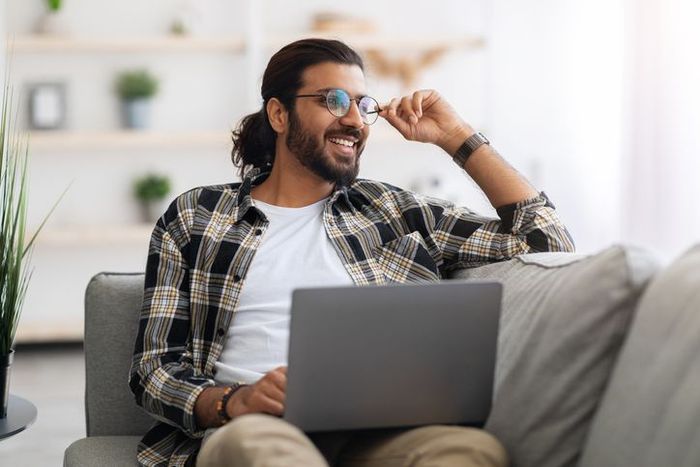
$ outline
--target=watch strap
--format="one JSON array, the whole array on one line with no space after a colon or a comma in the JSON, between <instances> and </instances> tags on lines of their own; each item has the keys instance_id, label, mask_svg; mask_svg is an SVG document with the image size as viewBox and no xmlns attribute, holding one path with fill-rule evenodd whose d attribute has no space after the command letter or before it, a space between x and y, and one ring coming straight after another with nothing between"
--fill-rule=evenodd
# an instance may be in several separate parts
<instances>
[{"instance_id":1,"label":"watch strap","mask_svg":"<svg viewBox=\"0 0 700 467\"><path fill-rule=\"evenodd\" d=\"M465 140L453 156L453 161L462 169L468 158L480 147L485 144L490 144L490 142L481 132L476 132Z\"/></svg>"}]
</instances>

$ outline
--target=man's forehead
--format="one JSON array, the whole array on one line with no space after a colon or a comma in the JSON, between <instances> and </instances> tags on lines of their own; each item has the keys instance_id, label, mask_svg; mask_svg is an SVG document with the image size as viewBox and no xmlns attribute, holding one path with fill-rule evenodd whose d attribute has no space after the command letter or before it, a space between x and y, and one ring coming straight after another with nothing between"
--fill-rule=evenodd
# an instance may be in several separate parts
<instances>
[{"instance_id":1,"label":"man's forehead","mask_svg":"<svg viewBox=\"0 0 700 467\"><path fill-rule=\"evenodd\" d=\"M306 91L316 91L324 89L337 88L343 89L352 94L364 94L366 91L364 74L361 68L356 65L341 64L329 62L323 63L311 66L305 69L302 75L302 89Z\"/></svg>"}]
</instances>

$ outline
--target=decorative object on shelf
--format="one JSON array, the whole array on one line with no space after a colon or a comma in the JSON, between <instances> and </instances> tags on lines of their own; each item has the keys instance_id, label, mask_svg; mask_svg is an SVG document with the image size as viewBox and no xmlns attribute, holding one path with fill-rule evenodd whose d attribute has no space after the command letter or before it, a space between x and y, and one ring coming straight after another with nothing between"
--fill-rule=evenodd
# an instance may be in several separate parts
<instances>
[{"instance_id":1,"label":"decorative object on shelf","mask_svg":"<svg viewBox=\"0 0 700 467\"><path fill-rule=\"evenodd\" d=\"M402 87L407 90L414 88L419 73L435 64L447 51L448 47L437 47L420 52L410 57L404 56L393 59L389 58L386 53L378 49L370 49L365 52L367 59L369 60L373 70L381 76L390 77L398 77L402 84Z\"/></svg>"},{"instance_id":2,"label":"decorative object on shelf","mask_svg":"<svg viewBox=\"0 0 700 467\"><path fill-rule=\"evenodd\" d=\"M363 18L357 18L349 17L346 13L324 12L319 12L313 16L312 30L316 32L333 33L372 33L376 32L376 24L371 20Z\"/></svg>"},{"instance_id":3,"label":"decorative object on shelf","mask_svg":"<svg viewBox=\"0 0 700 467\"><path fill-rule=\"evenodd\" d=\"M141 206L143 220L146 222L155 222L161 213L159 209L159 205L166 197L170 193L171 187L170 179L166 175L148 174L136 180L134 184L134 194Z\"/></svg>"},{"instance_id":4,"label":"decorative object on shelf","mask_svg":"<svg viewBox=\"0 0 700 467\"><path fill-rule=\"evenodd\" d=\"M63 0L46 0L47 10L43 16L39 18L39 20L36 26L36 31L41 34L57 36L64 36L69 35L70 29L65 12L63 9Z\"/></svg>"},{"instance_id":5,"label":"decorative object on shelf","mask_svg":"<svg viewBox=\"0 0 700 467\"><path fill-rule=\"evenodd\" d=\"M190 36L196 34L200 27L201 19L202 15L195 1L191 0L181 0L178 6L177 6L174 18L170 25L170 34L177 36Z\"/></svg>"},{"instance_id":6,"label":"decorative object on shelf","mask_svg":"<svg viewBox=\"0 0 700 467\"><path fill-rule=\"evenodd\" d=\"M64 127L66 111L65 84L61 83L35 83L29 85L29 126L31 129L44 130L49 130L60 129Z\"/></svg>"},{"instance_id":7,"label":"decorative object on shelf","mask_svg":"<svg viewBox=\"0 0 700 467\"><path fill-rule=\"evenodd\" d=\"M150 109L151 99L156 93L158 89L158 80L146 70L123 71L117 78L116 91L121 100L122 118L122 122L125 127L131 129L144 129L148 127L150 122Z\"/></svg>"},{"instance_id":8,"label":"decorative object on shelf","mask_svg":"<svg viewBox=\"0 0 700 467\"><path fill-rule=\"evenodd\" d=\"M6 418L9 393L10 370L14 354L13 344L31 273L29 269L29 260L36 238L63 195L59 199L42 222L31 238L27 241L26 230L28 191L29 154L28 139L20 134L14 110L13 91L7 74L3 86L3 95L0 110L0 203L2 210L0 217L0 395L2 402L0 409L0 418Z\"/></svg>"}]
</instances>

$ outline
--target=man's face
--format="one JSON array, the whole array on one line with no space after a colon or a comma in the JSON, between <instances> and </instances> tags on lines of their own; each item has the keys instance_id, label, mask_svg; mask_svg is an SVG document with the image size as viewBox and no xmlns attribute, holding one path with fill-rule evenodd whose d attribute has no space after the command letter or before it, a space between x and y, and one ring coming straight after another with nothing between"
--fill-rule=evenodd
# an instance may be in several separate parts
<instances>
[{"instance_id":1,"label":"man's face","mask_svg":"<svg viewBox=\"0 0 700 467\"><path fill-rule=\"evenodd\" d=\"M330 113L323 98L296 98L296 106L289 116L289 124L286 145L302 165L321 178L340 186L350 185L356 178L359 171L359 158L364 149L369 132L368 126L363 124L356 102L352 102L350 110L344 117L336 117ZM323 94L325 90L332 88L343 89L352 97L365 96L364 74L358 66L332 63L322 63L306 69L302 77L303 84L296 94Z\"/></svg>"}]
</instances>

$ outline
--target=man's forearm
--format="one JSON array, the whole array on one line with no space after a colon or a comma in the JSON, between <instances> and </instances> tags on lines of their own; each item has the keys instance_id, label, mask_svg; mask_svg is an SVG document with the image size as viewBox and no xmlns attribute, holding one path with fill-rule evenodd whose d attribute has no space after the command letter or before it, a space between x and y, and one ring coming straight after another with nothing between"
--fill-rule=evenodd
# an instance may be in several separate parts
<instances>
[{"instance_id":1,"label":"man's forearm","mask_svg":"<svg viewBox=\"0 0 700 467\"><path fill-rule=\"evenodd\" d=\"M509 164L488 144L483 144L473 152L466 162L464 168L469 175L479 186L486 195L494 208L518 202L535 197L539 194L526 179ZM475 132L471 127L466 126L452 136L441 146L452 157L464 141Z\"/></svg>"}]
</instances>

